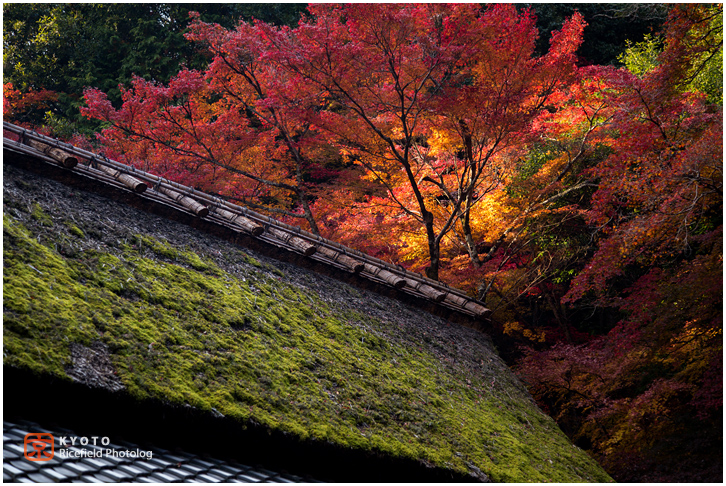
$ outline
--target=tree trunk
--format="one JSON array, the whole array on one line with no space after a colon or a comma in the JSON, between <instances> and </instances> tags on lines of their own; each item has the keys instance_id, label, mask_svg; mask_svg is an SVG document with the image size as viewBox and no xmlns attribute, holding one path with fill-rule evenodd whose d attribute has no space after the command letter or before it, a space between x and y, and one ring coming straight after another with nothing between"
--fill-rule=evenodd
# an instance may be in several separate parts
<instances>
[{"instance_id":1,"label":"tree trunk","mask_svg":"<svg viewBox=\"0 0 726 486\"><path fill-rule=\"evenodd\" d=\"M317 236L320 236L320 232L313 215L312 211L309 206L308 199L306 194L302 192L298 194L304 212L304 216L306 220L310 226L310 231Z\"/></svg>"},{"instance_id":2,"label":"tree trunk","mask_svg":"<svg viewBox=\"0 0 726 486\"><path fill-rule=\"evenodd\" d=\"M464 210L462 216L462 224L465 241L472 265L476 268L480 268L482 264L479 258L478 251L472 233L470 222L470 216L471 194L467 194L465 202Z\"/></svg>"},{"instance_id":3,"label":"tree trunk","mask_svg":"<svg viewBox=\"0 0 726 486\"><path fill-rule=\"evenodd\" d=\"M434 220L433 213L424 210L423 217L427 236L430 260L430 264L425 271L427 277L433 280L439 280L440 250L440 244L436 237L434 227Z\"/></svg>"}]
</instances>

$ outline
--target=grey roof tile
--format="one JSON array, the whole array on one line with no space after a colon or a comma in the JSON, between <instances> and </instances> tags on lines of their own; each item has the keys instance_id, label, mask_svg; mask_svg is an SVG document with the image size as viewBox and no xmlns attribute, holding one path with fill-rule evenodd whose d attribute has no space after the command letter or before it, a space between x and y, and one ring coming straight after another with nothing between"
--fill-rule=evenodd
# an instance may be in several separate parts
<instances>
[{"instance_id":1,"label":"grey roof tile","mask_svg":"<svg viewBox=\"0 0 726 486\"><path fill-rule=\"evenodd\" d=\"M64 463L64 467L65 467L80 474L88 474L93 473L98 470L87 465L83 461L74 462L68 461Z\"/></svg>"},{"instance_id":2,"label":"grey roof tile","mask_svg":"<svg viewBox=\"0 0 726 486\"><path fill-rule=\"evenodd\" d=\"M11 464L21 471L27 472L31 472L38 471L39 467L36 462L32 462L25 459L19 459L11 462Z\"/></svg>"},{"instance_id":3,"label":"grey roof tile","mask_svg":"<svg viewBox=\"0 0 726 486\"><path fill-rule=\"evenodd\" d=\"M212 468L209 472L220 476L226 480L234 477L239 474L249 470L249 468L232 468L228 466L217 466L219 467Z\"/></svg>"},{"instance_id":4,"label":"grey roof tile","mask_svg":"<svg viewBox=\"0 0 726 486\"><path fill-rule=\"evenodd\" d=\"M25 438L25 434L22 434L15 429L10 429L3 432L4 440L5 441L11 440L14 441L18 441L22 442Z\"/></svg>"},{"instance_id":5,"label":"grey roof tile","mask_svg":"<svg viewBox=\"0 0 726 486\"><path fill-rule=\"evenodd\" d=\"M70 469L63 467L51 467L41 470L44 474L52 478L57 482L66 482L74 478L76 478L80 475Z\"/></svg>"},{"instance_id":6,"label":"grey roof tile","mask_svg":"<svg viewBox=\"0 0 726 486\"><path fill-rule=\"evenodd\" d=\"M144 460L138 460L133 462L134 466L138 467L147 473L150 473L160 471L164 469L164 467L155 462L148 461Z\"/></svg>"},{"instance_id":7,"label":"grey roof tile","mask_svg":"<svg viewBox=\"0 0 726 486\"><path fill-rule=\"evenodd\" d=\"M10 448L4 448L2 452L2 457L4 461L12 460L20 458L22 458L23 454L19 453L15 450Z\"/></svg>"},{"instance_id":8,"label":"grey roof tile","mask_svg":"<svg viewBox=\"0 0 726 486\"><path fill-rule=\"evenodd\" d=\"M84 475L80 478L82 482L91 483L101 483L104 481L101 479L99 479L92 475Z\"/></svg>"},{"instance_id":9,"label":"grey roof tile","mask_svg":"<svg viewBox=\"0 0 726 486\"><path fill-rule=\"evenodd\" d=\"M206 468L197 466L193 464L189 463L190 464L186 464L182 465L180 469L188 471L194 474L195 475L200 474L209 469Z\"/></svg>"},{"instance_id":10,"label":"grey roof tile","mask_svg":"<svg viewBox=\"0 0 726 486\"><path fill-rule=\"evenodd\" d=\"M113 470L109 469L110 470L104 470L96 474L96 477L104 477L106 482L126 482L132 480L137 476L124 471L117 469Z\"/></svg>"},{"instance_id":11,"label":"grey roof tile","mask_svg":"<svg viewBox=\"0 0 726 486\"><path fill-rule=\"evenodd\" d=\"M189 464L208 469L218 464L217 462L212 462L198 458L195 458L189 462Z\"/></svg>"},{"instance_id":12,"label":"grey roof tile","mask_svg":"<svg viewBox=\"0 0 726 486\"><path fill-rule=\"evenodd\" d=\"M286 478L281 475L278 474L268 479L267 482L284 483L293 483L297 482L297 481Z\"/></svg>"},{"instance_id":13,"label":"grey roof tile","mask_svg":"<svg viewBox=\"0 0 726 486\"><path fill-rule=\"evenodd\" d=\"M125 450L126 448L117 444L113 443L109 443L108 445L103 445L104 449L110 449L117 450L122 449L120 450Z\"/></svg>"},{"instance_id":14,"label":"grey roof tile","mask_svg":"<svg viewBox=\"0 0 726 486\"><path fill-rule=\"evenodd\" d=\"M191 454L186 453L182 452L173 452L164 456L175 463L185 463L191 461L195 457Z\"/></svg>"},{"instance_id":15,"label":"grey roof tile","mask_svg":"<svg viewBox=\"0 0 726 486\"><path fill-rule=\"evenodd\" d=\"M15 443L4 443L3 446L3 450L10 450L15 452L20 456L22 457L24 455L25 451L24 447L21 441L21 444Z\"/></svg>"},{"instance_id":16,"label":"grey roof tile","mask_svg":"<svg viewBox=\"0 0 726 486\"><path fill-rule=\"evenodd\" d=\"M144 462L154 466L161 469L165 469L169 467L176 466L176 463L170 461L163 458L157 458L156 456L151 459L141 459L136 462Z\"/></svg>"},{"instance_id":17,"label":"grey roof tile","mask_svg":"<svg viewBox=\"0 0 726 486\"><path fill-rule=\"evenodd\" d=\"M126 464L128 465L123 465L118 467L118 470L121 471L125 472L133 476L134 477L141 475L147 474L149 472L145 470L137 467L132 464Z\"/></svg>"},{"instance_id":18,"label":"grey roof tile","mask_svg":"<svg viewBox=\"0 0 726 486\"><path fill-rule=\"evenodd\" d=\"M18 462L20 469L31 470L27 468L32 468L32 470L36 470L40 468L55 466L59 466L63 464L64 460L57 456L45 461L27 461L22 454L19 458L14 460L13 463Z\"/></svg>"},{"instance_id":19,"label":"grey roof tile","mask_svg":"<svg viewBox=\"0 0 726 486\"><path fill-rule=\"evenodd\" d=\"M130 442L120 441L101 447L92 445L71 447L72 450L127 449L143 449L153 451L153 459L144 459L113 456L69 458L61 458L57 455L49 461L38 462L25 460L23 444L25 430L20 426L5 421L3 451L3 482L10 482L169 482L246 482L281 481L286 482L301 481L297 477L239 463L235 461L225 461L205 456L201 457L182 451L169 452L163 449L139 446ZM24 424L33 431L45 430L28 422ZM58 429L48 431L58 438ZM65 435L74 436L75 432L67 431ZM56 451L60 448L56 445Z\"/></svg>"},{"instance_id":20,"label":"grey roof tile","mask_svg":"<svg viewBox=\"0 0 726 486\"><path fill-rule=\"evenodd\" d=\"M227 472L233 475L249 470L250 466L245 465L234 462L227 462L229 463L222 464L214 468L216 472L217 470Z\"/></svg>"},{"instance_id":21,"label":"grey roof tile","mask_svg":"<svg viewBox=\"0 0 726 486\"><path fill-rule=\"evenodd\" d=\"M157 482L166 482L164 483L173 482L178 482L179 480L178 478L172 475L165 472L157 472L148 476L149 479L153 479Z\"/></svg>"},{"instance_id":22,"label":"grey roof tile","mask_svg":"<svg viewBox=\"0 0 726 486\"><path fill-rule=\"evenodd\" d=\"M221 481L223 482L228 479L235 476L234 475L227 472L221 471L216 468L211 468L211 469L204 473L204 474L217 478Z\"/></svg>"},{"instance_id":23,"label":"grey roof tile","mask_svg":"<svg viewBox=\"0 0 726 486\"><path fill-rule=\"evenodd\" d=\"M158 465L163 469L167 468L168 467L176 466L177 463L175 462L170 461L165 457L154 454L153 459L147 459L146 462L152 463Z\"/></svg>"},{"instance_id":24,"label":"grey roof tile","mask_svg":"<svg viewBox=\"0 0 726 486\"><path fill-rule=\"evenodd\" d=\"M143 476L141 477L136 478L135 482L148 483L153 483L158 482L146 476Z\"/></svg>"},{"instance_id":25,"label":"grey roof tile","mask_svg":"<svg viewBox=\"0 0 726 486\"><path fill-rule=\"evenodd\" d=\"M108 461L104 458L83 458L82 460L84 464L88 465L88 466L99 470L113 466L112 462Z\"/></svg>"},{"instance_id":26,"label":"grey roof tile","mask_svg":"<svg viewBox=\"0 0 726 486\"><path fill-rule=\"evenodd\" d=\"M58 466L62 466L64 463L68 461L69 460L65 458L61 458L57 455L55 456L49 460L42 463L44 467Z\"/></svg>"},{"instance_id":27,"label":"grey roof tile","mask_svg":"<svg viewBox=\"0 0 726 486\"><path fill-rule=\"evenodd\" d=\"M207 482L223 482L223 479L218 476L207 473L204 473L199 475L194 479L199 480L201 480Z\"/></svg>"},{"instance_id":28,"label":"grey roof tile","mask_svg":"<svg viewBox=\"0 0 726 486\"><path fill-rule=\"evenodd\" d=\"M109 478L108 477L103 471L97 473L90 476L99 482L105 483L109 482Z\"/></svg>"},{"instance_id":29,"label":"grey roof tile","mask_svg":"<svg viewBox=\"0 0 726 486\"><path fill-rule=\"evenodd\" d=\"M175 477L175 482L181 481L185 479L194 477L196 475L188 471L176 467L172 467L165 470L165 473Z\"/></svg>"},{"instance_id":30,"label":"grey roof tile","mask_svg":"<svg viewBox=\"0 0 726 486\"><path fill-rule=\"evenodd\" d=\"M15 427L22 426L33 428L37 425L35 423L25 419L19 419L15 421Z\"/></svg>"},{"instance_id":31,"label":"grey roof tile","mask_svg":"<svg viewBox=\"0 0 726 486\"><path fill-rule=\"evenodd\" d=\"M3 472L9 474L13 477L19 476L25 473L23 470L19 469L11 464L4 461L3 466Z\"/></svg>"},{"instance_id":32,"label":"grey roof tile","mask_svg":"<svg viewBox=\"0 0 726 486\"><path fill-rule=\"evenodd\" d=\"M259 469L251 469L244 474L247 475L251 477L256 478L257 481L265 481L270 475L274 475L275 474L268 471Z\"/></svg>"},{"instance_id":33,"label":"grey roof tile","mask_svg":"<svg viewBox=\"0 0 726 486\"><path fill-rule=\"evenodd\" d=\"M277 474L276 472L268 470L264 468L260 467L256 468L255 468L258 473L269 476L273 476Z\"/></svg>"},{"instance_id":34,"label":"grey roof tile","mask_svg":"<svg viewBox=\"0 0 726 486\"><path fill-rule=\"evenodd\" d=\"M242 482L250 483L261 482L265 479L260 475L255 474L251 474L248 472L246 473L242 473L237 475L236 478Z\"/></svg>"},{"instance_id":35,"label":"grey roof tile","mask_svg":"<svg viewBox=\"0 0 726 486\"><path fill-rule=\"evenodd\" d=\"M49 476L43 473L44 471L30 473L26 476L34 482L45 483L56 482L55 478Z\"/></svg>"},{"instance_id":36,"label":"grey roof tile","mask_svg":"<svg viewBox=\"0 0 726 486\"><path fill-rule=\"evenodd\" d=\"M197 477L186 479L182 482L187 483L206 483L213 482L215 481L210 481L199 476L195 476Z\"/></svg>"},{"instance_id":37,"label":"grey roof tile","mask_svg":"<svg viewBox=\"0 0 726 486\"><path fill-rule=\"evenodd\" d=\"M22 440L28 434L33 433L30 431L25 429L18 426L16 426L12 429L11 433L16 436L20 437Z\"/></svg>"}]
</instances>

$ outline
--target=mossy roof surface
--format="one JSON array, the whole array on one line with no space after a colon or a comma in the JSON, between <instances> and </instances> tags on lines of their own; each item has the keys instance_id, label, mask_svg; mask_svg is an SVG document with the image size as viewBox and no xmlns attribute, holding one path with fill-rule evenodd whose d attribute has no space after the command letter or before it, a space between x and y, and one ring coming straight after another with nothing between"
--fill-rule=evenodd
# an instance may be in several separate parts
<instances>
[{"instance_id":1,"label":"mossy roof surface","mask_svg":"<svg viewBox=\"0 0 726 486\"><path fill-rule=\"evenodd\" d=\"M193 407L311 439L331 442L340 446L404 457L466 473L481 470L493 481L540 482L610 481L605 472L581 450L572 445L552 420L537 408L529 395L497 355L488 337L392 300L263 256L193 229L30 174L13 167L4 166L4 331L4 364L126 392L139 399L152 398ZM86 348L107 353L108 369L82 374L76 361Z\"/></svg>"}]
</instances>

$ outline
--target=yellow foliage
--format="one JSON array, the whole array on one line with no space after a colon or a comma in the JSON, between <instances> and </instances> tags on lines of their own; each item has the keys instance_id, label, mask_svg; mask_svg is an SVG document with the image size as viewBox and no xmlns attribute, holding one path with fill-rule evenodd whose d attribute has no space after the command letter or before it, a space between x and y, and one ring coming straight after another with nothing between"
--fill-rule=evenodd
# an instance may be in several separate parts
<instances>
[{"instance_id":1,"label":"yellow foliage","mask_svg":"<svg viewBox=\"0 0 726 486\"><path fill-rule=\"evenodd\" d=\"M506 229L507 225L516 209L507 205L507 195L501 190L496 190L484 196L472 209L470 216L470 222L475 240L494 241Z\"/></svg>"},{"instance_id":2,"label":"yellow foliage","mask_svg":"<svg viewBox=\"0 0 726 486\"><path fill-rule=\"evenodd\" d=\"M427 141L430 148L429 155L434 157L438 157L449 154L458 150L461 144L461 138L457 133L453 133L439 129L431 129L432 134Z\"/></svg>"},{"instance_id":3,"label":"yellow foliage","mask_svg":"<svg viewBox=\"0 0 726 486\"><path fill-rule=\"evenodd\" d=\"M428 247L428 241L425 233L423 230L418 232L407 232L401 233L400 240L402 244L400 252L401 260L406 262L427 261L429 256Z\"/></svg>"},{"instance_id":4,"label":"yellow foliage","mask_svg":"<svg viewBox=\"0 0 726 486\"><path fill-rule=\"evenodd\" d=\"M517 337L523 337L529 341L542 343L545 342L545 333L542 329L537 330L533 330L526 328L518 321L509 321L504 324L504 334Z\"/></svg>"}]
</instances>

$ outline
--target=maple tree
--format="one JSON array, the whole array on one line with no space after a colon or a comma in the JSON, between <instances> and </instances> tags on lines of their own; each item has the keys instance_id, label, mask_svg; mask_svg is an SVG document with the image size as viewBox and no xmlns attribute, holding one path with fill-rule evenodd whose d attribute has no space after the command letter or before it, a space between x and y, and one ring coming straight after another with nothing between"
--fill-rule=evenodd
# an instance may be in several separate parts
<instances>
[{"instance_id":1,"label":"maple tree","mask_svg":"<svg viewBox=\"0 0 726 486\"><path fill-rule=\"evenodd\" d=\"M115 107L121 100L118 83L129 84L134 76L166 82L184 66L203 69L209 58L183 39L189 23L189 11L198 11L205 20L218 22L228 27L235 25L238 18L255 17L278 23L294 23L303 6L299 4L208 4L150 3L140 4L118 3L10 3L3 4L3 36L4 80L23 92L46 89L58 93L58 98L42 118L32 120L37 126L41 123L51 126L59 136L68 137L76 130L89 134L100 129L100 125L83 118L78 111L86 86L94 86L108 94Z\"/></svg>"},{"instance_id":2,"label":"maple tree","mask_svg":"<svg viewBox=\"0 0 726 486\"><path fill-rule=\"evenodd\" d=\"M511 6L493 5L480 12L478 5L384 5L372 11L365 5L334 6L318 5L310 6L311 16L293 30L266 28L266 34L276 48L269 58L308 85L309 95L323 99L328 108L307 113L310 121L329 134L346 155L365 168L367 176L387 189L388 214L395 206L409 232L411 219L424 228L428 257L427 276L439 279L441 241L459 224L473 261L478 261L468 216L477 199L500 184L507 153L526 137L528 125L567 77L584 24L577 15L554 38L549 53L540 59L534 56L536 32L534 17L527 12L519 13Z\"/></svg>"},{"instance_id":3,"label":"maple tree","mask_svg":"<svg viewBox=\"0 0 726 486\"><path fill-rule=\"evenodd\" d=\"M426 274L438 280L441 241L458 223L473 262L479 263L469 217L477 198L501 184L507 159L504 155L527 137L529 124L568 77L583 26L577 15L554 37L549 54L541 58L534 57L535 18L510 6L492 6L480 14L478 6L391 5L378 7L373 14L363 6L320 6L310 6L311 17L293 29L241 22L234 32L196 19L187 37L205 44L216 56L204 75L184 70L166 88L135 78L132 89L123 92L124 106L114 111L99 90L86 91L86 114L114 124L102 134L105 144L128 156L141 150L147 159L164 159L170 151L183 158L174 163L184 171L157 164L162 173L195 181L199 187L216 187L200 181L217 175L209 166L220 167L258 183L255 190L274 188L292 193L312 231L319 232L312 210L305 175L323 164L306 156L317 152L326 156L321 131L351 160L365 168L364 177L386 188L388 204L397 206L406 219L416 220L425 230L429 262ZM255 158L254 150L273 146L278 148ZM277 205L273 210L289 216L300 216ZM225 194L232 194L231 177L225 177ZM240 168L245 164L259 168L258 172ZM452 204L437 205L442 196Z\"/></svg>"},{"instance_id":4,"label":"maple tree","mask_svg":"<svg viewBox=\"0 0 726 486\"><path fill-rule=\"evenodd\" d=\"M13 83L3 83L3 118L7 121L12 121L19 124L26 124L35 125L44 119L50 107L58 98L58 94L52 91L43 89L39 90L30 90L24 93L14 87Z\"/></svg>"},{"instance_id":5,"label":"maple tree","mask_svg":"<svg viewBox=\"0 0 726 486\"><path fill-rule=\"evenodd\" d=\"M690 59L694 56L683 45L688 39L679 27L672 27L669 39L671 44L661 56L663 62L641 79L624 70L603 70L613 89L608 101L616 110L610 129L616 130L618 135L610 143L614 153L590 172L601 180L587 219L602 230L605 237L597 253L586 268L575 280L568 296L568 300L578 299L590 288L604 289L606 281L631 264L647 266L673 256L674 252L688 253L693 232L713 231L717 221L711 211L721 205L722 144L722 118L708 107L702 94L678 90L683 78L689 76Z\"/></svg>"},{"instance_id":6,"label":"maple tree","mask_svg":"<svg viewBox=\"0 0 726 486\"><path fill-rule=\"evenodd\" d=\"M196 15L187 38L203 43L215 56L205 73L184 69L165 86L135 77L130 89L122 89L123 106L115 110L105 94L96 89L86 90L84 114L103 120L112 126L102 132L101 139L106 147L132 163L142 159L147 168L167 177L243 202L253 207L294 218L303 218L315 234L319 231L310 206L311 195L306 175L321 168L316 156L327 156L315 129L299 116L299 107L279 103L278 92L292 86L280 72L262 58L267 46L262 40L261 26L242 22L232 33L216 24L205 24Z\"/></svg>"},{"instance_id":7,"label":"maple tree","mask_svg":"<svg viewBox=\"0 0 726 486\"><path fill-rule=\"evenodd\" d=\"M528 334L542 340L543 332L535 308L546 307L556 321L563 339L572 342L575 331L570 325L567 310L559 302L576 270L591 250L591 232L583 218L590 205L590 197L597 185L597 178L587 173L587 169L598 164L607 154L608 133L603 130L612 118L612 110L602 97L607 86L590 67L576 70L575 78L562 94L563 100L534 119L530 141L516 160L502 187L490 195L482 205L488 212L475 211L478 241L484 241L482 264L478 272L467 271L462 262L448 278L475 291L511 330L521 327L521 321L530 321ZM528 301L531 308L523 314L519 309ZM468 274L464 281L459 277Z\"/></svg>"},{"instance_id":8,"label":"maple tree","mask_svg":"<svg viewBox=\"0 0 726 486\"><path fill-rule=\"evenodd\" d=\"M605 159L584 172L599 182L584 217L592 229L596 247L592 257L580 263L581 268L570 284L562 302L572 307L613 308L621 317L605 335L583 345L562 344L543 351L528 351L519 368L535 394L574 436L600 455L600 460L612 473L631 480L661 481L688 474L666 460L683 454L684 446L694 458L707 457L722 439L708 431L721 429L722 399L722 277L722 109L707 102L706 93L691 90L699 59L714 58L722 42L712 6L683 5L672 9L665 33L665 47L649 70L632 73L623 69L603 68L594 69L608 87L601 95L613 113L607 125L601 128L611 151Z\"/></svg>"}]
</instances>

